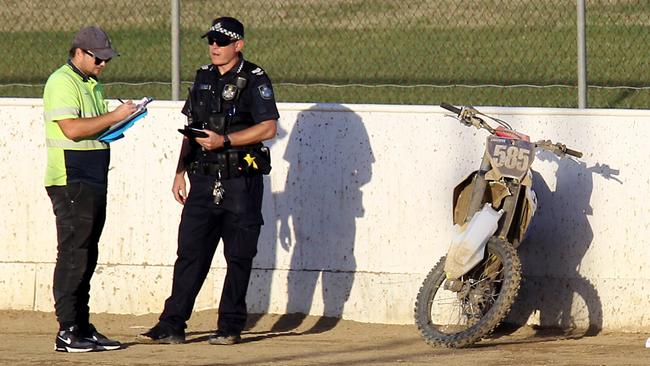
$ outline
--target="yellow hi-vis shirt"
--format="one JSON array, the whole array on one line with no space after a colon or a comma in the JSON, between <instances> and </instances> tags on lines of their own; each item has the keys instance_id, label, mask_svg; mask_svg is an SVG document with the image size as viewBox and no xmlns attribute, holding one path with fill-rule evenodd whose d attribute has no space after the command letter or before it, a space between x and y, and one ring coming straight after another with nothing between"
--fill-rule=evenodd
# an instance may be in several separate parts
<instances>
[{"instance_id":1,"label":"yellow hi-vis shirt","mask_svg":"<svg viewBox=\"0 0 650 366\"><path fill-rule=\"evenodd\" d=\"M110 155L109 144L96 140L99 134L76 141L67 138L57 122L64 119L94 117L107 113L107 103L104 99L103 86L95 79L84 76L69 62L51 74L46 83L43 96L44 108L44 117L47 152L47 163L44 182L46 186L63 186L73 182L87 182L106 186Z\"/></svg>"}]
</instances>

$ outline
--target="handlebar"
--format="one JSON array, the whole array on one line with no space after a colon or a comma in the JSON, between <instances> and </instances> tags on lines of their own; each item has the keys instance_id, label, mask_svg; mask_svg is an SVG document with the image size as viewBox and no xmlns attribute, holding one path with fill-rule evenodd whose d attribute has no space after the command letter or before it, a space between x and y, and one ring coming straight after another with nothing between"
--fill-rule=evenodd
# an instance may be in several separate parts
<instances>
[{"instance_id":1,"label":"handlebar","mask_svg":"<svg viewBox=\"0 0 650 366\"><path fill-rule=\"evenodd\" d=\"M461 109L447 103L441 103L440 106L441 107L457 114L458 116L461 112Z\"/></svg>"},{"instance_id":2,"label":"handlebar","mask_svg":"<svg viewBox=\"0 0 650 366\"><path fill-rule=\"evenodd\" d=\"M456 114L455 118L459 121L466 126L473 126L479 129L485 129L492 134L496 131L478 115L482 115L486 117L491 118L491 117L482 114L473 108L471 107L465 107L459 108L454 106L447 103L443 103L439 106Z\"/></svg>"},{"instance_id":3,"label":"handlebar","mask_svg":"<svg viewBox=\"0 0 650 366\"><path fill-rule=\"evenodd\" d=\"M536 142L535 141L535 146L551 152L561 157L565 155L565 154L573 156L577 158L581 158L583 154L579 151L567 148L565 144L559 143L554 144L549 140L541 140Z\"/></svg>"},{"instance_id":4,"label":"handlebar","mask_svg":"<svg viewBox=\"0 0 650 366\"><path fill-rule=\"evenodd\" d=\"M471 107L465 107L459 108L447 103L441 103L439 106L456 114L461 123L468 126L474 126L480 129L482 128L487 130L492 134L504 127L505 127L506 131L510 131L513 135L517 136L521 135L505 122L501 120L484 114ZM535 146L552 152L559 156L562 156L566 154L579 158L583 156L582 152L568 148L564 144L558 143L554 144L549 140L542 140L535 143ZM485 120L477 116L478 115L484 116L503 126L496 129L492 128Z\"/></svg>"},{"instance_id":5,"label":"handlebar","mask_svg":"<svg viewBox=\"0 0 650 366\"><path fill-rule=\"evenodd\" d=\"M581 158L583 156L582 152L575 150L571 150L573 149L566 148L565 153L569 155L573 156L577 158Z\"/></svg>"}]
</instances>

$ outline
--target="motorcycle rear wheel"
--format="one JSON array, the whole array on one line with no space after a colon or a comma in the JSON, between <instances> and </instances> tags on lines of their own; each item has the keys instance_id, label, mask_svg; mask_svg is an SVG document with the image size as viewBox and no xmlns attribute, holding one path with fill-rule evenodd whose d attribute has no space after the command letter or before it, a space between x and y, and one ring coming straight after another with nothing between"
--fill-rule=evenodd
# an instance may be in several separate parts
<instances>
[{"instance_id":1,"label":"motorcycle rear wheel","mask_svg":"<svg viewBox=\"0 0 650 366\"><path fill-rule=\"evenodd\" d=\"M466 347L489 335L508 314L515 299L520 285L521 275L521 265L516 250L507 242L493 236L487 243L486 258L461 278L462 284L461 290L456 292L444 289L445 275L444 271L445 257L441 259L425 278L417 296L414 312L416 326L424 339L429 345L456 348Z\"/></svg>"}]
</instances>

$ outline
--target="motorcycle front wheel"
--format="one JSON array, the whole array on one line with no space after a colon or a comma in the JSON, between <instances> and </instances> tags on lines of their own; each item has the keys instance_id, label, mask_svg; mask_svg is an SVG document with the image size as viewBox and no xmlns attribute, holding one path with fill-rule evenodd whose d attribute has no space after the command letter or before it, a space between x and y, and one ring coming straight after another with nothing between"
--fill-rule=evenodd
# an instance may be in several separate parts
<instances>
[{"instance_id":1,"label":"motorcycle front wheel","mask_svg":"<svg viewBox=\"0 0 650 366\"><path fill-rule=\"evenodd\" d=\"M418 293L414 310L415 322L422 337L429 345L456 348L469 346L490 334L507 315L516 297L521 278L521 265L516 250L507 242L492 236L486 247L486 257L476 266L460 278L462 284L459 291L453 291L443 288L446 277L444 271L445 257L442 258L426 277Z\"/></svg>"}]
</instances>

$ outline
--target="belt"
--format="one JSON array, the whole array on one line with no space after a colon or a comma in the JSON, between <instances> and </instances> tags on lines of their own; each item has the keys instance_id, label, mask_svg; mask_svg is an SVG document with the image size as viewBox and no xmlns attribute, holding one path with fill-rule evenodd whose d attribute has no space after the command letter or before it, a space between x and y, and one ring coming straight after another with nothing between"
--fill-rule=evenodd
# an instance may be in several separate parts
<instances>
[{"instance_id":1,"label":"belt","mask_svg":"<svg viewBox=\"0 0 650 366\"><path fill-rule=\"evenodd\" d=\"M189 172L195 174L207 175L216 177L220 177L222 179L227 179L239 177L243 175L242 170L237 167L232 167L228 165L215 162L195 162L190 163Z\"/></svg>"},{"instance_id":2,"label":"belt","mask_svg":"<svg viewBox=\"0 0 650 366\"><path fill-rule=\"evenodd\" d=\"M243 176L251 176L261 174L268 174L270 170L270 156L267 148L235 148L225 151L211 154L208 161L198 159L189 165L188 171L192 173L214 176L223 179L235 178Z\"/></svg>"},{"instance_id":3,"label":"belt","mask_svg":"<svg viewBox=\"0 0 650 366\"><path fill-rule=\"evenodd\" d=\"M236 149L232 149L227 151L211 154L210 161L203 161L199 160L191 163L189 170L191 173L207 175L218 177L222 179L236 178L244 175L244 170L241 163L243 157L242 150Z\"/></svg>"}]
</instances>

